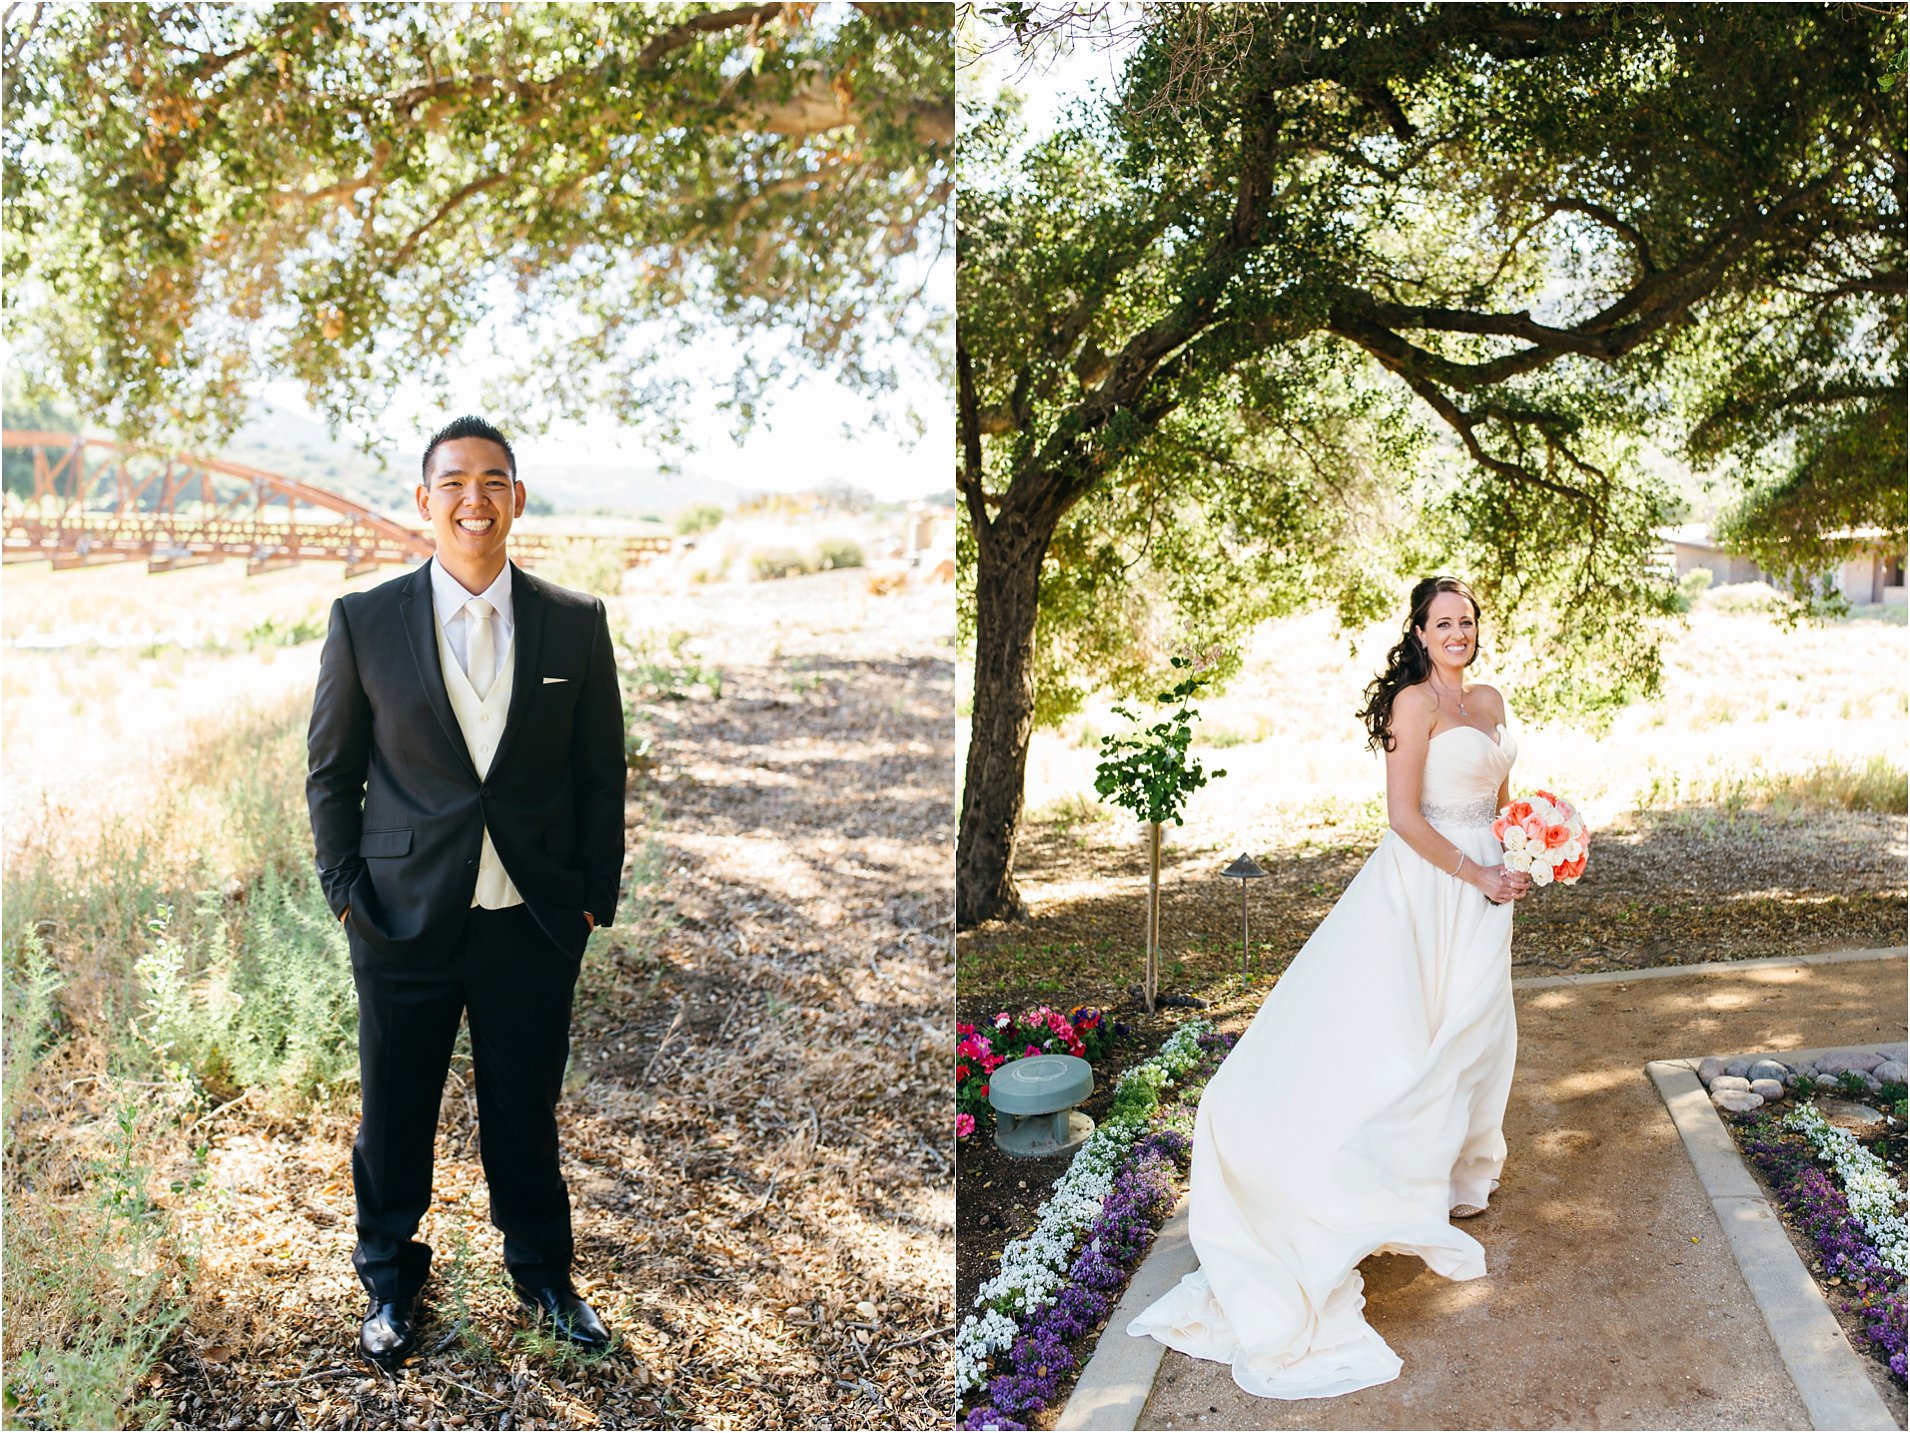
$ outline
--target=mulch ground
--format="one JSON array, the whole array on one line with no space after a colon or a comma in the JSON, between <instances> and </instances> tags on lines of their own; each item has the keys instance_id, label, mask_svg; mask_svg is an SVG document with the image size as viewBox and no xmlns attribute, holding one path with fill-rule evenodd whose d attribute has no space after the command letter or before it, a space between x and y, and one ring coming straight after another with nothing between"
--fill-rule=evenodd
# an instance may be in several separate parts
<instances>
[{"instance_id":1,"label":"mulch ground","mask_svg":"<svg viewBox=\"0 0 1910 1433\"><path fill-rule=\"evenodd\" d=\"M1901 944L1909 910L1904 881L1906 821L1900 814L1834 811L1780 817L1759 811L1684 808L1671 812L1627 813L1595 835L1592 861L1579 885L1540 892L1520 903L1513 939L1514 976L1632 969ZM959 977L963 994L1096 1004L1138 980L1146 899L1146 857L1139 837L1121 822L1063 822L1029 823L1020 842L1016 874L1033 916L1026 923L989 922L960 936ZM1377 828L1324 823L1296 826L1277 849L1252 853L1269 875L1249 885L1250 936L1262 996L1267 975L1283 969L1332 906L1379 839ZM1163 868L1163 989L1207 997L1240 969L1241 884L1217 876L1235 852L1175 847L1170 839Z\"/></svg>"},{"instance_id":2,"label":"mulch ground","mask_svg":"<svg viewBox=\"0 0 1910 1433\"><path fill-rule=\"evenodd\" d=\"M918 1428L947 1425L952 1404L954 1210L945 1020L951 975L952 639L946 586L871 596L860 573L836 573L759 588L624 598L629 622L688 630L687 654L722 667L722 696L657 694L642 713L654 736L651 773L631 793L635 899L591 946L580 982L561 1132L578 1246L577 1282L622 1340L601 1362L585 1362L522 1338L487 1214L468 1058L458 1057L443 1105L434 1207L420 1235L437 1249L422 1356L393 1381L354 1361L363 1297L351 1270L350 1105L287 1122L240 1104L209 1125L204 1190L179 1214L200 1250L189 1323L168 1348L156 1391L179 1425L206 1427L505 1427Z\"/></svg>"}]
</instances>

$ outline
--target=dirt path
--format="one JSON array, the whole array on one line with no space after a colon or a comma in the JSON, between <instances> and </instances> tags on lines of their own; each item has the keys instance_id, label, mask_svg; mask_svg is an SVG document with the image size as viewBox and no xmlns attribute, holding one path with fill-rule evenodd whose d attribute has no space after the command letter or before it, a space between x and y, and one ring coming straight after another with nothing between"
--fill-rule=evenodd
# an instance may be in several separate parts
<instances>
[{"instance_id":1,"label":"dirt path","mask_svg":"<svg viewBox=\"0 0 1910 1433\"><path fill-rule=\"evenodd\" d=\"M1466 1226L1487 1248L1488 1277L1460 1284L1441 1280L1414 1258L1384 1255L1365 1261L1367 1318L1405 1361L1399 1380L1339 1398L1288 1403L1257 1399L1238 1390L1225 1367L1167 1352L1139 1425L1148 1428L1806 1428L1810 1426L1663 1105L1642 1068L1649 1059L1903 1039L1906 986L1903 960L1730 972L1518 992L1520 1056L1505 1127L1510 1155L1493 1210Z\"/></svg>"},{"instance_id":2,"label":"dirt path","mask_svg":"<svg viewBox=\"0 0 1910 1433\"><path fill-rule=\"evenodd\" d=\"M187 1222L203 1250L192 1321L170 1350L161 1391L181 1424L231 1427L924 1427L945 1425L951 1404L954 1210L945 1052L950 963L952 606L945 586L872 597L856 572L757 587L623 598L625 623L683 634L683 654L722 667L721 698L660 699L646 711L655 770L632 790L632 850L645 876L614 930L593 941L580 983L567 1096L560 1112L579 1252L578 1282L626 1343L598 1366L578 1367L511 1343L516 1324L478 1169L468 1059L455 1062L440 1129L437 1201L421 1235L437 1248L428 1348L464 1329L468 1337L419 1360L396 1385L368 1375L349 1357L363 1303L351 1270L350 1111L279 1128L239 1110L213 1127L205 1193Z\"/></svg>"}]
</instances>

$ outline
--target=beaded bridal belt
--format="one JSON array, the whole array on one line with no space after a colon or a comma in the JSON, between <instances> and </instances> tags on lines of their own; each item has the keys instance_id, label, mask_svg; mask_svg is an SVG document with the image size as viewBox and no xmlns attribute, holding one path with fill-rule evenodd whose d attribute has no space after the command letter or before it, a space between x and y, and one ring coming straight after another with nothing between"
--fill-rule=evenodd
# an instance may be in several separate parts
<instances>
[{"instance_id":1,"label":"beaded bridal belt","mask_svg":"<svg viewBox=\"0 0 1910 1433\"><path fill-rule=\"evenodd\" d=\"M1421 802L1420 812L1429 820L1451 824L1474 826L1490 826L1498 817L1498 808L1493 798L1482 798L1474 801L1453 803Z\"/></svg>"}]
</instances>

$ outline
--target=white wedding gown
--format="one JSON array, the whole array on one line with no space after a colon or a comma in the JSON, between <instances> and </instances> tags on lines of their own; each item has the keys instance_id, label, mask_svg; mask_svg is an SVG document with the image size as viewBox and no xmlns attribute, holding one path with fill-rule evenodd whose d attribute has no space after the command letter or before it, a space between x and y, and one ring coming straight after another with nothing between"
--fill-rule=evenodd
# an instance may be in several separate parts
<instances>
[{"instance_id":1,"label":"white wedding gown","mask_svg":"<svg viewBox=\"0 0 1910 1433\"><path fill-rule=\"evenodd\" d=\"M1448 1220L1451 1207L1486 1204L1506 1155L1501 1126L1514 1066L1517 1035L1510 979L1511 903L1494 907L1479 891L1430 864L1389 831L1286 971L1206 1090L1198 1108L1190 1180L1190 1235L1201 1266L1129 1324L1129 1335L1149 1336L1192 1356L1231 1364L1235 1383L1253 1395L1286 1399L1334 1396L1396 1378L1402 1361L1364 1320L1360 1260L1382 1251L1414 1254L1447 1279L1466 1280L1485 1274L1483 1248ZM1422 812L1480 865L1504 859L1491 829L1498 790L1516 755L1512 734L1501 725L1497 738L1466 726L1433 737L1425 766Z\"/></svg>"}]
</instances>

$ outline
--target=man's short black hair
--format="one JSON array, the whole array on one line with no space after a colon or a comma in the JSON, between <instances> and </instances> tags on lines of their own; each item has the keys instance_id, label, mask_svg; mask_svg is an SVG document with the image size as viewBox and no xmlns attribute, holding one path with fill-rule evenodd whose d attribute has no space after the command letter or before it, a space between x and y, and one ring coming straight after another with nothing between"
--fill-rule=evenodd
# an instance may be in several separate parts
<instances>
[{"instance_id":1,"label":"man's short black hair","mask_svg":"<svg viewBox=\"0 0 1910 1433\"><path fill-rule=\"evenodd\" d=\"M429 487L429 467L431 456L440 445L448 441L469 438L478 438L497 444L505 453L511 477L516 480L515 458L509 443L497 429L485 420L473 415L466 415L455 419L437 432L430 441L424 453L421 468L421 483Z\"/></svg>"}]
</instances>

